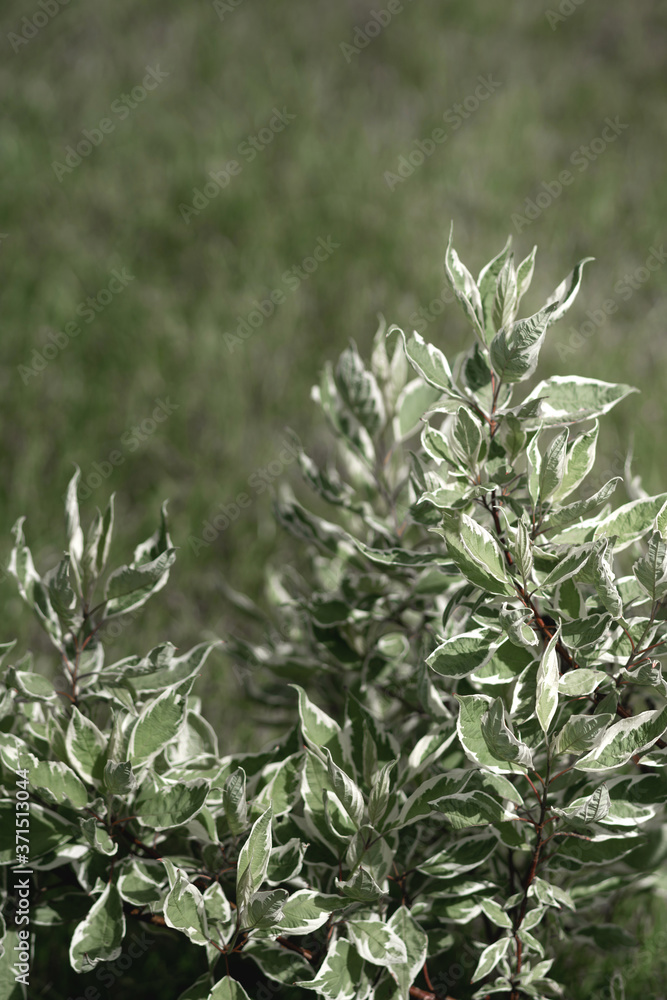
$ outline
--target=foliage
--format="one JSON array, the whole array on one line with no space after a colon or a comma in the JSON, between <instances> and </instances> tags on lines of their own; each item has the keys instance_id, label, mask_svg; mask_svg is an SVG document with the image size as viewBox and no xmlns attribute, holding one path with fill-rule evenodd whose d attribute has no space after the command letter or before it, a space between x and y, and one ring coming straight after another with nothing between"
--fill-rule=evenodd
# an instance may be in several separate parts
<instances>
[{"instance_id":1,"label":"foliage","mask_svg":"<svg viewBox=\"0 0 667 1000\"><path fill-rule=\"evenodd\" d=\"M126 565L107 575L101 600L93 597L105 574L113 523L113 501L82 535L74 474L67 496L68 551L56 567L40 578L18 521L10 570L62 659L66 685L58 691L23 657L6 670L1 705L3 870L28 857L32 871L31 927L57 922L71 928L70 964L79 973L119 957L131 926L141 922L151 934L186 938L205 953L209 969L182 997L235 999L250 996L242 984L249 959L260 975L252 996L296 995L291 986L326 998L545 997L564 995L550 971L575 940L602 947L630 945L630 935L604 920L606 900L621 889L650 890L667 852L662 835L667 700L658 654L665 635L667 494L649 498L634 481L631 500L612 511L615 478L590 495L582 486L594 462L599 419L633 389L579 376L547 378L525 393L549 328L566 313L577 295L586 259L579 263L536 314L516 318L533 273L535 250L516 267L509 243L473 280L449 239L444 270L475 335L470 349L451 364L437 345L380 324L369 365L351 343L313 391L335 439L335 455L320 467L300 450L301 471L331 520L307 509L285 489L275 506L278 523L306 545L303 572L289 567L268 579L279 622L265 620L263 641L230 638L227 648L245 673L249 695L299 720L265 752L222 756L191 689L214 643L204 643L179 656L171 644L106 665L103 638L106 621L132 613L166 584L174 554L163 507L160 526ZM229 597L257 623L264 616L248 599L229 590ZM29 816L29 842L14 827L20 814ZM9 914L6 948L20 927ZM7 878L3 902L14 902Z\"/></svg>"}]
</instances>

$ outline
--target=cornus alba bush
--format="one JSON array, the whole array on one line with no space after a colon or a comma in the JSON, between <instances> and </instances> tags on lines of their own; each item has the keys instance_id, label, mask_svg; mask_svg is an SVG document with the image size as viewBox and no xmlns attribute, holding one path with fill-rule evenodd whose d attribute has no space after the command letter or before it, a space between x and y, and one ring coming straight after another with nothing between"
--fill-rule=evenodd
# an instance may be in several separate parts
<instances>
[{"instance_id":1,"label":"cornus alba bush","mask_svg":"<svg viewBox=\"0 0 667 1000\"><path fill-rule=\"evenodd\" d=\"M616 478L589 495L585 483L594 461L599 418L633 389L577 376L548 378L527 391L545 335L570 307L580 287L582 260L541 309L524 320L516 317L532 276L535 251L516 268L509 244L473 280L449 240L445 272L474 332L472 347L450 365L440 347L394 328L377 331L369 365L351 345L314 390L335 442L322 469L300 450L300 462L317 514L285 492L276 504L277 521L304 544L301 564L269 575L270 618L233 590L228 597L249 616L249 632L226 643L248 690L288 730L262 753L220 755L215 732L202 716L192 687L214 643L178 655L170 644L108 664L99 637L105 622L134 611L165 585L175 553L165 522L101 588L111 542L113 504L81 533L75 473L66 496L68 551L56 567L40 578L18 521L9 569L54 644L65 683L56 688L25 656L6 669L0 709L6 963L27 982L32 946L58 922L68 930L70 964L80 974L114 961L137 928L204 955L206 970L181 1000L262 1000L317 996L335 1000L569 996L550 974L553 962L572 948L631 944L628 933L605 923L605 906L613 893L653 891L667 850L662 831L667 700L659 657L667 635L667 494L649 498L633 481L634 497L611 510ZM27 894L14 889L21 869L29 869Z\"/></svg>"}]
</instances>

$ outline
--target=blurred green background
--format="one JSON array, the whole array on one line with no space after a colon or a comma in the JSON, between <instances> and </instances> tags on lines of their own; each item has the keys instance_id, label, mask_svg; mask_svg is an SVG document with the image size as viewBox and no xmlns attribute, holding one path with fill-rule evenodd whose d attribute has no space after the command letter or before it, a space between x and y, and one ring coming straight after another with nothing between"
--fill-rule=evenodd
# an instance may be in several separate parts
<instances>
[{"instance_id":1,"label":"blurred green background","mask_svg":"<svg viewBox=\"0 0 667 1000\"><path fill-rule=\"evenodd\" d=\"M556 4L453 0L446 4L407 2L377 34L371 13L387 3L318 0L162 3L4 0L0 74L6 112L0 135L0 264L2 268L2 563L7 565L11 526L22 513L38 569L54 566L65 543L62 497L76 462L91 490L82 507L84 523L117 490L118 525L111 563L118 566L156 525L160 502L170 497L172 537L181 550L169 585L115 641L110 656L147 650L167 637L183 648L239 627L220 581L260 599L265 564L291 559L292 546L272 525L268 483L296 480L294 466L281 455L285 426L293 427L308 450L327 446L309 390L325 360L335 358L352 336L366 354L380 313L407 330L419 308L428 310L418 329L452 355L468 343L465 321L455 304L442 307L443 254L451 219L460 256L475 273L512 235L521 258L538 243L538 266L527 306L538 306L581 256L593 255L576 307L551 333L537 374L572 373L635 384L641 389L604 422L598 475L617 473L634 434L635 466L650 493L665 489L662 434L666 416L664 321L667 267L641 270L655 248L660 261L667 202L665 179L667 8L652 5ZM225 752L253 743L252 720L239 710L235 676L221 654L215 654L199 689ZM3 638L38 649L45 670L54 658L7 578L2 579ZM191 546L209 520L244 491L253 501L209 545ZM402 180L390 175L439 127L447 138ZM278 303L247 339L229 337L274 290ZM600 139L607 118L619 123L613 142ZM321 245L329 246L314 270L307 259ZM171 414L159 423L152 416L160 399ZM572 178L557 197L557 177L566 169ZM62 335L73 322L80 332L68 342ZM527 198L540 206L524 220ZM131 276L110 285L114 271Z\"/></svg>"},{"instance_id":2,"label":"blurred green background","mask_svg":"<svg viewBox=\"0 0 667 1000\"><path fill-rule=\"evenodd\" d=\"M335 358L352 336L366 353L380 313L407 329L424 308L418 328L451 354L469 342L459 307L442 304L444 244L451 219L461 255L475 273L513 233L521 257L537 242L540 252L529 307L541 302L581 256L594 255L577 306L550 336L538 374L573 373L633 383L642 388L606 421L599 468L618 472L632 433L635 439L635 467L652 493L663 489L665 265L640 271L654 247L659 261L667 196L664 180L667 8L562 3L565 14L539 4L500 5L489 0L426 5L406 1L381 31L371 13L379 4L296 0L288 8L256 0L193 4L13 2L3 4L1 75L7 113L0 138L2 307L2 563L7 564L10 525L22 514L38 568L47 569L59 558L64 490L77 462L87 485L83 523L117 490L118 528L111 560L120 565L156 523L160 502L170 497L172 535L181 552L168 588L115 641L118 653L146 650L165 637L183 647L238 625L219 581L260 598L265 563L290 559L291 545L272 526L269 485L297 479L282 445L285 426L292 426L307 448L323 447L323 428L308 393L325 359ZM201 687L209 717L222 730L226 750L253 736L234 703L235 679L218 653ZM51 655L8 581L3 579L4 633ZM207 522L244 491L251 501L209 545L193 545ZM601 138L607 118L619 123L610 143ZM436 146L425 141L440 127L447 139ZM599 316L577 337L589 309ZM554 197L563 170L572 180ZM161 399L163 421L152 419Z\"/></svg>"}]
</instances>

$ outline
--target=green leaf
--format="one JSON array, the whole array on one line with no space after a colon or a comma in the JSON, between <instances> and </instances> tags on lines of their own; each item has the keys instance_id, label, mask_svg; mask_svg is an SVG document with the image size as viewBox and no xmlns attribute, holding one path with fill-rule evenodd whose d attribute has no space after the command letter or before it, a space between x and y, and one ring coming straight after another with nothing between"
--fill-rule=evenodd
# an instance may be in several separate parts
<instances>
[{"instance_id":1,"label":"green leaf","mask_svg":"<svg viewBox=\"0 0 667 1000\"><path fill-rule=\"evenodd\" d=\"M499 903L491 899L484 898L480 900L480 904L482 911L495 925L504 929L512 929L513 925L512 921L507 913Z\"/></svg>"},{"instance_id":2,"label":"green leaf","mask_svg":"<svg viewBox=\"0 0 667 1000\"><path fill-rule=\"evenodd\" d=\"M166 925L184 933L193 944L202 946L208 944L209 932L204 902L201 892L189 880L185 872L180 869L176 869L176 878L164 902L163 913Z\"/></svg>"},{"instance_id":3,"label":"green leaf","mask_svg":"<svg viewBox=\"0 0 667 1000\"><path fill-rule=\"evenodd\" d=\"M100 826L95 818L91 816L87 818L80 817L79 822L82 829L82 835L85 840L94 850L103 855L112 856L118 851L118 843L112 840L107 831L104 827Z\"/></svg>"},{"instance_id":4,"label":"green leaf","mask_svg":"<svg viewBox=\"0 0 667 1000\"><path fill-rule=\"evenodd\" d=\"M382 891L368 871L364 868L360 866L353 876L349 880L344 881L337 878L335 881L336 885L340 890L344 896L351 900L362 902L377 902L383 895Z\"/></svg>"},{"instance_id":5,"label":"green leaf","mask_svg":"<svg viewBox=\"0 0 667 1000\"><path fill-rule=\"evenodd\" d=\"M81 562L84 546L84 538L80 523L78 499L78 489L80 478L80 469L75 465L75 472L68 484L65 503L66 509L66 530L69 546L69 552L75 567Z\"/></svg>"},{"instance_id":6,"label":"green leaf","mask_svg":"<svg viewBox=\"0 0 667 1000\"><path fill-rule=\"evenodd\" d=\"M453 225L452 223L445 258L445 272L452 288L465 313L483 344L485 344L483 308L479 290L470 273L460 260L452 245L453 233Z\"/></svg>"},{"instance_id":7,"label":"green leaf","mask_svg":"<svg viewBox=\"0 0 667 1000\"><path fill-rule=\"evenodd\" d=\"M558 707L559 664L556 648L560 635L560 625L550 640L541 659L537 672L536 691L536 714L541 727L546 735Z\"/></svg>"},{"instance_id":8,"label":"green leaf","mask_svg":"<svg viewBox=\"0 0 667 1000\"><path fill-rule=\"evenodd\" d=\"M210 782L203 778L196 778L173 785L160 787L148 779L144 779L134 804L134 809L140 822L147 827L156 831L168 830L186 824L198 814L204 805L210 788Z\"/></svg>"},{"instance_id":9,"label":"green leaf","mask_svg":"<svg viewBox=\"0 0 667 1000\"><path fill-rule=\"evenodd\" d=\"M547 500L556 492L564 477L566 456L566 447L568 439L568 429L566 428L553 439L544 456L541 467L539 481L539 496L542 503Z\"/></svg>"},{"instance_id":10,"label":"green leaf","mask_svg":"<svg viewBox=\"0 0 667 1000\"><path fill-rule=\"evenodd\" d=\"M602 681L606 680L608 675L601 671L583 668L566 672L560 679L559 684L559 692L570 697L578 697L592 693L599 685Z\"/></svg>"},{"instance_id":11,"label":"green leaf","mask_svg":"<svg viewBox=\"0 0 667 1000\"><path fill-rule=\"evenodd\" d=\"M341 730L339 724L311 701L305 691L298 684L291 684L290 687L297 691L302 734L307 744L313 748L329 748L334 750L334 755L338 756L340 752L341 740Z\"/></svg>"},{"instance_id":12,"label":"green leaf","mask_svg":"<svg viewBox=\"0 0 667 1000\"><path fill-rule=\"evenodd\" d=\"M353 415L372 437L385 425L386 416L383 397L374 375L365 366L354 343L341 354L335 369L334 378L341 397Z\"/></svg>"},{"instance_id":13,"label":"green leaf","mask_svg":"<svg viewBox=\"0 0 667 1000\"><path fill-rule=\"evenodd\" d=\"M497 849L497 840L485 834L481 834L457 840L452 845L437 853L418 866L419 871L434 878L445 879L452 879L481 866Z\"/></svg>"},{"instance_id":14,"label":"green leaf","mask_svg":"<svg viewBox=\"0 0 667 1000\"><path fill-rule=\"evenodd\" d=\"M498 377L505 383L515 383L529 378L535 371L550 318L549 309L543 309L532 317L515 322L509 329L501 328L490 345L490 356L492 365Z\"/></svg>"},{"instance_id":15,"label":"green leaf","mask_svg":"<svg viewBox=\"0 0 667 1000\"><path fill-rule=\"evenodd\" d=\"M584 715L577 715L571 716L555 738L555 754L572 754L583 753L589 750L600 732L612 721L612 715L603 713L592 716ZM566 678L581 671L571 671Z\"/></svg>"},{"instance_id":16,"label":"green leaf","mask_svg":"<svg viewBox=\"0 0 667 1000\"><path fill-rule=\"evenodd\" d=\"M132 770L131 762L127 761L119 762L112 759L108 759L105 764L104 773L104 785L109 794L125 797L136 788L136 778Z\"/></svg>"},{"instance_id":17,"label":"green leaf","mask_svg":"<svg viewBox=\"0 0 667 1000\"><path fill-rule=\"evenodd\" d=\"M72 713L70 717L65 736L65 744L70 763L84 781L91 784L102 781L106 761L107 739L92 721L81 713L76 706L72 706Z\"/></svg>"},{"instance_id":18,"label":"green leaf","mask_svg":"<svg viewBox=\"0 0 667 1000\"><path fill-rule=\"evenodd\" d=\"M667 493L656 496L638 499L625 504L598 522L593 535L594 539L616 536L612 547L615 553L620 552L646 533L667 504Z\"/></svg>"},{"instance_id":19,"label":"green leaf","mask_svg":"<svg viewBox=\"0 0 667 1000\"><path fill-rule=\"evenodd\" d=\"M595 554L591 544L587 544L572 549L558 561L556 565L541 582L539 590L543 591L567 580L581 573Z\"/></svg>"},{"instance_id":20,"label":"green leaf","mask_svg":"<svg viewBox=\"0 0 667 1000\"><path fill-rule=\"evenodd\" d=\"M533 896L546 906L552 906L560 910L563 905L574 911L576 907L569 892L556 885L551 884L539 877L535 876L528 890L528 895Z\"/></svg>"},{"instance_id":21,"label":"green leaf","mask_svg":"<svg viewBox=\"0 0 667 1000\"><path fill-rule=\"evenodd\" d=\"M446 560L442 554L425 551L411 551L406 548L398 548L376 549L369 547L360 541L356 541L356 546L363 555L377 565L401 568L425 568L444 564Z\"/></svg>"},{"instance_id":22,"label":"green leaf","mask_svg":"<svg viewBox=\"0 0 667 1000\"><path fill-rule=\"evenodd\" d=\"M362 794L356 784L332 759L330 751L326 749L328 772L334 790L339 799L353 823L358 828L362 822L365 806Z\"/></svg>"},{"instance_id":23,"label":"green leaf","mask_svg":"<svg viewBox=\"0 0 667 1000\"><path fill-rule=\"evenodd\" d=\"M176 550L171 547L150 561L139 565L134 564L121 567L109 576L105 590L106 607L105 618L110 618L139 608L154 594L164 587L168 579L170 567L174 563Z\"/></svg>"},{"instance_id":24,"label":"green leaf","mask_svg":"<svg viewBox=\"0 0 667 1000\"><path fill-rule=\"evenodd\" d=\"M529 623L533 620L533 611L529 608L511 608L505 603L500 610L499 621L511 642L518 646L531 649L539 646L539 636Z\"/></svg>"},{"instance_id":25,"label":"green leaf","mask_svg":"<svg viewBox=\"0 0 667 1000\"><path fill-rule=\"evenodd\" d=\"M549 323L551 325L556 322L567 312L577 296L583 275L583 269L586 263L593 261L596 258L588 257L578 261L573 270L558 286L547 301L547 305L555 304L556 308L551 315Z\"/></svg>"},{"instance_id":26,"label":"green leaf","mask_svg":"<svg viewBox=\"0 0 667 1000\"><path fill-rule=\"evenodd\" d=\"M659 531L654 531L648 543L648 550L646 556L636 562L633 567L633 573L653 602L667 594L667 546Z\"/></svg>"},{"instance_id":27,"label":"green leaf","mask_svg":"<svg viewBox=\"0 0 667 1000\"><path fill-rule=\"evenodd\" d=\"M223 804L225 815L231 831L234 836L239 836L246 829L248 824L246 794L246 773L240 766L227 778L223 791Z\"/></svg>"},{"instance_id":28,"label":"green leaf","mask_svg":"<svg viewBox=\"0 0 667 1000\"><path fill-rule=\"evenodd\" d=\"M397 330L402 336L406 356L414 369L425 381L443 393L460 398L461 394L453 383L451 370L445 355L433 345L425 342L417 332L413 332L408 340L402 330L393 325L388 332L388 335Z\"/></svg>"},{"instance_id":29,"label":"green leaf","mask_svg":"<svg viewBox=\"0 0 667 1000\"><path fill-rule=\"evenodd\" d=\"M312 965L301 955L295 952L287 950L278 944L252 936L243 946L243 955L251 957L268 979L279 982L289 986L299 978L307 978L315 975L315 971ZM258 1000L260 986L254 994L253 1000ZM283 922L279 927L281 934L285 934ZM265 1000L269 1000L272 994L268 994Z\"/></svg>"},{"instance_id":30,"label":"green leaf","mask_svg":"<svg viewBox=\"0 0 667 1000\"><path fill-rule=\"evenodd\" d=\"M369 822L375 826L381 821L388 807L391 784L391 772L398 762L395 759L385 764L377 774L373 782L369 798L368 807Z\"/></svg>"},{"instance_id":31,"label":"green leaf","mask_svg":"<svg viewBox=\"0 0 667 1000\"><path fill-rule=\"evenodd\" d=\"M446 539L450 557L463 571L471 582L488 590L493 593L509 596L515 596L515 589L509 576L502 551L498 543L488 530L462 512L452 524L441 531Z\"/></svg>"},{"instance_id":32,"label":"green leaf","mask_svg":"<svg viewBox=\"0 0 667 1000\"><path fill-rule=\"evenodd\" d=\"M527 525L522 519L516 524L513 542L511 546L511 553L514 557L515 563L524 581L530 580L533 572L533 543L529 533Z\"/></svg>"},{"instance_id":33,"label":"green leaf","mask_svg":"<svg viewBox=\"0 0 667 1000\"><path fill-rule=\"evenodd\" d=\"M601 548L594 554L592 567L597 593L605 608L614 619L620 618L623 613L623 603L615 581L613 572L606 558L605 548Z\"/></svg>"},{"instance_id":34,"label":"green leaf","mask_svg":"<svg viewBox=\"0 0 667 1000\"><path fill-rule=\"evenodd\" d=\"M387 924L382 922L378 916L373 919L352 919L347 921L347 930L357 950L363 959L375 965L397 965L407 963L407 951L404 943L394 930Z\"/></svg>"},{"instance_id":35,"label":"green leaf","mask_svg":"<svg viewBox=\"0 0 667 1000\"><path fill-rule=\"evenodd\" d=\"M454 636L441 643L427 658L426 663L438 674L448 677L463 677L487 662L507 638L501 633L485 628L480 628L469 632Z\"/></svg>"},{"instance_id":36,"label":"green leaf","mask_svg":"<svg viewBox=\"0 0 667 1000\"><path fill-rule=\"evenodd\" d=\"M551 530L559 531L566 527L577 523L583 517L605 504L615 489L621 477L616 477L605 484L598 492L588 499L578 501L566 506L550 510L541 522L540 533L544 534Z\"/></svg>"},{"instance_id":37,"label":"green leaf","mask_svg":"<svg viewBox=\"0 0 667 1000\"><path fill-rule=\"evenodd\" d=\"M71 967L78 973L87 972L100 962L114 961L121 954L121 945L125 932L125 918L123 912L122 900L116 886L108 882L103 892L93 905L84 919L75 927L70 943L69 954Z\"/></svg>"},{"instance_id":38,"label":"green leaf","mask_svg":"<svg viewBox=\"0 0 667 1000\"><path fill-rule=\"evenodd\" d=\"M422 378L416 378L409 382L402 391L397 401L396 408L396 439L405 440L412 436L421 426L422 419L431 406L442 396L442 390L434 388L430 383L425 383Z\"/></svg>"},{"instance_id":39,"label":"green leaf","mask_svg":"<svg viewBox=\"0 0 667 1000\"><path fill-rule=\"evenodd\" d=\"M277 925L281 925L283 905L288 897L288 892L282 888L268 891L254 893L249 902L244 922L247 928L267 929Z\"/></svg>"},{"instance_id":40,"label":"green leaf","mask_svg":"<svg viewBox=\"0 0 667 1000\"><path fill-rule=\"evenodd\" d=\"M566 457L566 469L560 485L553 495L554 502L560 502L574 491L587 476L594 464L598 437L599 425L595 419L594 427L589 431L578 436L569 444Z\"/></svg>"},{"instance_id":41,"label":"green leaf","mask_svg":"<svg viewBox=\"0 0 667 1000\"><path fill-rule=\"evenodd\" d=\"M301 889L291 895L284 905L282 910L281 933L292 935L311 934L326 923L332 913L350 904L350 899L345 899L336 895L327 895L311 889Z\"/></svg>"},{"instance_id":42,"label":"green leaf","mask_svg":"<svg viewBox=\"0 0 667 1000\"><path fill-rule=\"evenodd\" d=\"M271 826L272 812L270 807L258 819L254 824L249 835L242 848L238 858L237 867L237 905L247 906L251 896L258 891L267 874L272 844L272 835Z\"/></svg>"},{"instance_id":43,"label":"green leaf","mask_svg":"<svg viewBox=\"0 0 667 1000\"><path fill-rule=\"evenodd\" d=\"M644 712L631 717L620 720L601 733L591 751L575 763L575 767L580 770L601 772L615 769L628 762L632 756L640 753L652 746L663 734L667 728L667 708Z\"/></svg>"},{"instance_id":44,"label":"green leaf","mask_svg":"<svg viewBox=\"0 0 667 1000\"><path fill-rule=\"evenodd\" d=\"M539 499L539 487L542 461L542 457L539 448L539 440L540 432L539 429L530 442L526 452L527 466L527 487L529 496L533 506L537 506Z\"/></svg>"},{"instance_id":45,"label":"green leaf","mask_svg":"<svg viewBox=\"0 0 667 1000\"><path fill-rule=\"evenodd\" d=\"M363 971L363 960L351 943L339 937L331 946L314 979L295 982L293 986L302 987L314 991L328 1000L354 1000L367 994L362 988L367 981Z\"/></svg>"},{"instance_id":46,"label":"green leaf","mask_svg":"<svg viewBox=\"0 0 667 1000\"><path fill-rule=\"evenodd\" d=\"M554 376L536 385L524 402L540 399L539 416L527 421L530 426L536 427L540 422L546 426L569 424L600 416L607 412L630 393L639 391L630 386L610 383L578 376Z\"/></svg>"},{"instance_id":47,"label":"green leaf","mask_svg":"<svg viewBox=\"0 0 667 1000\"><path fill-rule=\"evenodd\" d=\"M511 258L506 261L499 274L494 302L493 323L496 330L509 327L515 321L517 309L517 282Z\"/></svg>"},{"instance_id":48,"label":"green leaf","mask_svg":"<svg viewBox=\"0 0 667 1000\"><path fill-rule=\"evenodd\" d=\"M468 463L469 467L475 467L477 462L482 442L482 429L478 420L474 418L467 407L461 406L457 412L453 429L453 439L457 444L463 459Z\"/></svg>"},{"instance_id":49,"label":"green leaf","mask_svg":"<svg viewBox=\"0 0 667 1000\"><path fill-rule=\"evenodd\" d=\"M493 772L520 772L526 769L517 763L504 760L496 756L490 751L482 731L482 720L486 715L492 702L488 696L476 694L470 695L455 695L460 707L457 723L457 730L461 744L470 760L479 765L487 768Z\"/></svg>"},{"instance_id":50,"label":"green leaf","mask_svg":"<svg viewBox=\"0 0 667 1000\"><path fill-rule=\"evenodd\" d=\"M289 839L285 844L272 848L267 873L266 880L269 885L276 886L294 879L298 876L303 866L305 852L308 845L297 837Z\"/></svg>"},{"instance_id":51,"label":"green leaf","mask_svg":"<svg viewBox=\"0 0 667 1000\"><path fill-rule=\"evenodd\" d=\"M483 950L470 983L476 982L490 973L507 953L512 940L510 937L504 937L491 944Z\"/></svg>"},{"instance_id":52,"label":"green leaf","mask_svg":"<svg viewBox=\"0 0 667 1000\"><path fill-rule=\"evenodd\" d=\"M406 963L388 963L390 974L397 983L401 996L408 996L409 989L413 984L415 979L423 967L427 955L428 939L426 934L412 916L406 906L402 905L395 910L387 924L387 926L405 946L406 954Z\"/></svg>"},{"instance_id":53,"label":"green leaf","mask_svg":"<svg viewBox=\"0 0 667 1000\"><path fill-rule=\"evenodd\" d=\"M607 786L603 784L595 789L591 795L578 798L565 808L556 810L557 815L565 820L576 821L584 825L590 825L604 819L609 813L611 802Z\"/></svg>"},{"instance_id":54,"label":"green leaf","mask_svg":"<svg viewBox=\"0 0 667 1000\"><path fill-rule=\"evenodd\" d=\"M239 982L226 975L213 987L206 1000L251 1000L244 988Z\"/></svg>"},{"instance_id":55,"label":"green leaf","mask_svg":"<svg viewBox=\"0 0 667 1000\"><path fill-rule=\"evenodd\" d=\"M84 582L83 588L86 593L89 587L105 570L109 552L113 530L114 520L114 495L112 492L104 516L98 511L89 531L81 562Z\"/></svg>"},{"instance_id":56,"label":"green leaf","mask_svg":"<svg viewBox=\"0 0 667 1000\"><path fill-rule=\"evenodd\" d=\"M71 558L69 553L65 553L64 557L56 567L44 577L44 583L47 588L51 605L64 628L71 627L75 619L77 600L75 593L70 584L70 574Z\"/></svg>"},{"instance_id":57,"label":"green leaf","mask_svg":"<svg viewBox=\"0 0 667 1000\"><path fill-rule=\"evenodd\" d=\"M135 905L144 905L161 901L164 894L160 886L163 879L162 867L158 861L143 861L134 856L118 877L118 890L122 899Z\"/></svg>"},{"instance_id":58,"label":"green leaf","mask_svg":"<svg viewBox=\"0 0 667 1000\"><path fill-rule=\"evenodd\" d=\"M530 286L532 280L537 246L534 246L530 254L520 264L517 269L517 305Z\"/></svg>"},{"instance_id":59,"label":"green leaf","mask_svg":"<svg viewBox=\"0 0 667 1000\"><path fill-rule=\"evenodd\" d=\"M496 331L496 326L494 322L494 308L499 281L499 277L507 262L511 265L512 258L511 247L511 237L509 237L502 251L487 264L481 270L477 280L484 320L484 334L486 343L490 343Z\"/></svg>"},{"instance_id":60,"label":"green leaf","mask_svg":"<svg viewBox=\"0 0 667 1000\"><path fill-rule=\"evenodd\" d=\"M481 732L488 749L492 756L497 759L514 762L523 767L533 768L532 752L528 746L516 738L507 724L504 705L500 698L496 698L492 702L487 711L481 719Z\"/></svg>"},{"instance_id":61,"label":"green leaf","mask_svg":"<svg viewBox=\"0 0 667 1000\"><path fill-rule=\"evenodd\" d=\"M184 723L187 704L185 698L168 689L152 701L148 701L135 723L130 738L128 752L129 759L135 768L150 763L171 743L176 739Z\"/></svg>"}]
</instances>

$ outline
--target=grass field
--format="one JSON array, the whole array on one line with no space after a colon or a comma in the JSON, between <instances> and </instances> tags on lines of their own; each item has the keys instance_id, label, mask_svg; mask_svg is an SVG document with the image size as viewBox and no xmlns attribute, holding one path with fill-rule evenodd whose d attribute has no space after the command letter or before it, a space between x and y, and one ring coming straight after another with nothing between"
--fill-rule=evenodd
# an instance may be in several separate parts
<instances>
[{"instance_id":1,"label":"grass field","mask_svg":"<svg viewBox=\"0 0 667 1000\"><path fill-rule=\"evenodd\" d=\"M573 5L517 4L456 0L440 5L404 1L381 30L371 15L387 3L295 0L288 6L253 0L183 5L172 0L91 4L5 0L2 15L0 78L6 111L0 144L0 265L2 269L2 470L0 559L7 564L11 526L22 513L37 565L46 570L60 557L63 494L76 462L90 493L82 505L84 522L117 490L118 528L112 556L119 565L155 526L161 501L169 497L173 539L181 549L169 586L117 641L111 655L145 651L167 637L182 647L238 627L220 581L260 598L266 562L290 560L293 549L272 525L269 486L297 479L282 442L288 425L309 449L327 446L308 392L322 365L353 339L367 352L380 312L406 329L416 325L450 354L467 344L466 324L456 305L442 305L444 247L451 219L461 255L474 272L513 235L519 254L540 247L530 306L541 301L581 257L593 255L577 305L550 335L537 374L576 373L640 387L605 423L598 472L619 473L630 438L644 487L654 494L665 489L663 429L667 418L664 267L667 11L656 6ZM235 681L220 654L200 687L225 752L253 740L253 726L234 705ZM40 665L50 670L51 656L8 580L3 580L3 641L15 637L41 651ZM199 546L205 524L244 491L253 501L212 542Z\"/></svg>"}]
</instances>

